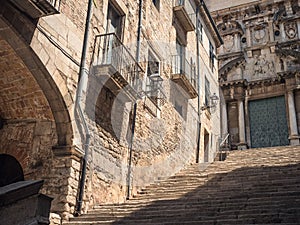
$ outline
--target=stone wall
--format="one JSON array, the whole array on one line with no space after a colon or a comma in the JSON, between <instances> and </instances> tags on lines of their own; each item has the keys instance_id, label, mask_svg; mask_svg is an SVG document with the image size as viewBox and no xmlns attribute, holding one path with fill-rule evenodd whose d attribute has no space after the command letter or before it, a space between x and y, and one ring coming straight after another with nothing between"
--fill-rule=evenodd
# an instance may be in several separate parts
<instances>
[{"instance_id":1,"label":"stone wall","mask_svg":"<svg viewBox=\"0 0 300 225\"><path fill-rule=\"evenodd\" d=\"M174 89L177 85L167 80L171 75L172 64L171 55L175 53L176 33L173 22L168 15L172 14L172 8L170 2L162 2L158 11L151 1L144 1L143 22L140 60L146 72L147 68L148 52L150 48L160 60L160 73L164 80L163 87L167 102L158 109L145 97L137 102L137 116L133 141L133 153L131 177L133 193L140 187L147 185L160 177L168 177L186 165L195 161L197 138L197 99L189 100L185 98L186 92L182 95ZM92 179L88 185L93 191L87 194L94 204L106 202L119 202L125 200L128 171L128 161L131 136L132 116L132 102L117 103L123 98L104 89L103 85L107 82L107 78L100 78L92 74L88 83L88 90L87 97L90 128L93 133L93 139L90 150L90 175ZM123 12L128 12L125 17L125 30L123 38L123 42L131 52L135 53L135 44L136 38L138 5L129 1L119 5ZM203 123L213 137L210 155L210 162L214 157L214 153L217 149L217 140L219 136L219 108L214 117L207 119L203 118ZM187 39L187 46L188 54L195 57L196 41L195 32L189 32ZM95 21L106 17L105 3L95 9ZM201 75L210 74L212 82L212 93L218 93L217 83L215 81L216 75L209 70L205 70ZM209 46L202 46L203 57L201 61L203 66L207 65L209 56L207 50ZM183 96L181 103L184 112L181 116L175 109L175 99L179 100ZM140 78L145 82L147 75L142 73ZM100 25L97 30L101 33L105 26ZM93 102L97 102L94 109ZM149 106L154 112L149 110Z\"/></svg>"},{"instance_id":2,"label":"stone wall","mask_svg":"<svg viewBox=\"0 0 300 225\"><path fill-rule=\"evenodd\" d=\"M169 17L173 10L171 2L162 0L159 11L151 1L144 1L143 12L140 61L145 72L147 71L148 52L151 50L160 61L160 73L163 80L163 87L166 102L157 107L145 96L137 102L137 113L132 148L131 189L133 194L140 188L162 177L167 177L173 174L186 165L195 161L197 141L197 99L188 99L183 90L177 92L178 85L170 81L172 65L171 55L175 53L176 31L173 25L174 21ZM85 109L87 113L89 128L92 136L88 159L89 165L88 175L91 179L87 183L88 190L85 198L90 200L90 205L102 203L125 201L127 188L129 151L132 137L133 101L128 101L125 89L118 92L110 91L108 87L115 88L111 83L108 76L99 75L99 71L91 69L91 73L87 83L87 88ZM136 43L138 4L130 1L118 2L113 2L114 6L125 13L124 18L124 32L122 36L122 42L134 56L136 48ZM214 136L212 151L216 151L217 147L215 143L219 134L219 112L217 111L214 118L203 121L208 131ZM107 1L96 5L94 9L93 23L107 17ZM187 39L187 54L194 57L196 53L195 32L189 32ZM216 75L209 70L205 70L201 75L210 74L212 82L212 93L218 93ZM202 47L203 55L201 62L204 67L208 62L209 55L207 51L208 46ZM180 115L175 109L175 100L180 100L184 113ZM105 22L97 25L95 30L101 34L105 33ZM140 79L145 85L147 78L146 73L140 73ZM211 153L210 160L213 160L213 153Z\"/></svg>"}]
</instances>

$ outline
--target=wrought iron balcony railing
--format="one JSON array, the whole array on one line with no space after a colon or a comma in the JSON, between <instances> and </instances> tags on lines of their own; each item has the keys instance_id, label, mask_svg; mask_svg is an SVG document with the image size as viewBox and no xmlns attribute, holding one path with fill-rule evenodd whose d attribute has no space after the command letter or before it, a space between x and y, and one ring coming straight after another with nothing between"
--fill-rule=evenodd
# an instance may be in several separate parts
<instances>
[{"instance_id":1,"label":"wrought iron balcony railing","mask_svg":"<svg viewBox=\"0 0 300 225\"><path fill-rule=\"evenodd\" d=\"M123 44L115 33L105 34L96 36L94 49L93 64L97 68L97 75L108 75L120 89L125 89L131 93L128 93L135 96L136 98L141 90L141 82L139 78L141 72L144 72L130 52Z\"/></svg>"},{"instance_id":2,"label":"wrought iron balcony railing","mask_svg":"<svg viewBox=\"0 0 300 225\"><path fill-rule=\"evenodd\" d=\"M179 55L173 55L172 58L172 80L179 84L190 96L191 98L195 98L197 95L198 84L197 79L196 66L194 62L192 62L192 58L190 61L184 58L183 56Z\"/></svg>"},{"instance_id":3,"label":"wrought iron balcony railing","mask_svg":"<svg viewBox=\"0 0 300 225\"><path fill-rule=\"evenodd\" d=\"M192 0L173 0L173 10L176 17L180 22L185 30L186 31L192 31L195 29L196 19L196 15L194 7L191 1Z\"/></svg>"},{"instance_id":4,"label":"wrought iron balcony railing","mask_svg":"<svg viewBox=\"0 0 300 225\"><path fill-rule=\"evenodd\" d=\"M23 12L24 12L34 19L50 15L59 13L60 9L60 0L10 0L15 6Z\"/></svg>"}]
</instances>

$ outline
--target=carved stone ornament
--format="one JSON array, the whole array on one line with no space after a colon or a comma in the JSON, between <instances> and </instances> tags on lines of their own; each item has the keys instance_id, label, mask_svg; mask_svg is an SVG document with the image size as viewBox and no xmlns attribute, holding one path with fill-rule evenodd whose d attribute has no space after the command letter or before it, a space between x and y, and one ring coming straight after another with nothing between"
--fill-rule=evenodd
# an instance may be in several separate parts
<instances>
[{"instance_id":1,"label":"carved stone ornament","mask_svg":"<svg viewBox=\"0 0 300 225\"><path fill-rule=\"evenodd\" d=\"M257 42L260 42L263 38L264 40L264 38L266 35L266 31L263 29L256 29L258 30L254 30L254 37Z\"/></svg>"},{"instance_id":2,"label":"carved stone ornament","mask_svg":"<svg viewBox=\"0 0 300 225\"><path fill-rule=\"evenodd\" d=\"M272 77L276 76L274 62L270 59L266 59L265 55L261 55L259 56L255 56L247 62L245 68L246 74L250 75L247 78L248 81L253 80L257 80L259 79Z\"/></svg>"},{"instance_id":3,"label":"carved stone ornament","mask_svg":"<svg viewBox=\"0 0 300 225\"><path fill-rule=\"evenodd\" d=\"M223 38L224 43L223 47L224 45L224 50L228 52L231 51L234 45L234 37L232 35L228 35L224 37Z\"/></svg>"},{"instance_id":4,"label":"carved stone ornament","mask_svg":"<svg viewBox=\"0 0 300 225\"><path fill-rule=\"evenodd\" d=\"M297 26L296 22L293 21L293 22L288 23L284 24L284 26L285 32L287 36L289 39L293 39L296 38L297 34Z\"/></svg>"},{"instance_id":5,"label":"carved stone ornament","mask_svg":"<svg viewBox=\"0 0 300 225\"><path fill-rule=\"evenodd\" d=\"M254 66L254 74L255 76L259 76L263 74L272 73L274 73L274 63L271 61L267 61L263 55L258 56L260 57L255 57Z\"/></svg>"},{"instance_id":6,"label":"carved stone ornament","mask_svg":"<svg viewBox=\"0 0 300 225\"><path fill-rule=\"evenodd\" d=\"M242 36L244 33L244 32L240 24L236 21L227 21L227 19L223 19L224 22L217 25L217 27L221 35L223 35L235 33L240 33Z\"/></svg>"}]
</instances>

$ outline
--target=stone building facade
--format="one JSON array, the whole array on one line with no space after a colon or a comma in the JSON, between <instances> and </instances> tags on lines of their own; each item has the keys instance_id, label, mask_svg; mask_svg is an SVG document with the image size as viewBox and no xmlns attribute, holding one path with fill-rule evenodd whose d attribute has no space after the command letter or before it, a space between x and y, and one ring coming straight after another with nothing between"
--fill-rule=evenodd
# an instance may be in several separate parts
<instances>
[{"instance_id":1,"label":"stone building facade","mask_svg":"<svg viewBox=\"0 0 300 225\"><path fill-rule=\"evenodd\" d=\"M58 224L77 213L84 211L96 204L123 202L130 197L140 188L158 179L172 175L185 166L195 162L213 162L217 150L220 136L220 108L213 98L219 95L217 60L215 50L223 43L203 0L171 1L96 0L92 1L48 0L36 2L28 1L2 0L0 11L0 147L0 154L10 155L17 159L23 170L25 180L44 180L42 193L52 197L51 224Z\"/></svg>"},{"instance_id":2,"label":"stone building facade","mask_svg":"<svg viewBox=\"0 0 300 225\"><path fill-rule=\"evenodd\" d=\"M216 1L207 1L225 44L218 49L219 69L219 80L223 95L222 110L222 135L230 134L231 147L237 149L290 145L299 145L300 114L299 69L300 56L299 51L300 17L300 2L296 0L276 1L259 1L239 0L233 4L229 2L221 5Z\"/></svg>"}]
</instances>

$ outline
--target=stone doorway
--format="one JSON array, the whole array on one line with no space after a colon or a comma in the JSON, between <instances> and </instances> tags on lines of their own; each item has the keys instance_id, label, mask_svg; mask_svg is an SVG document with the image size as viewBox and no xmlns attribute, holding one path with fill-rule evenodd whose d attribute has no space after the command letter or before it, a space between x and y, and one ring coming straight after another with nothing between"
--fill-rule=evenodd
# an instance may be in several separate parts
<instances>
[{"instance_id":1,"label":"stone doorway","mask_svg":"<svg viewBox=\"0 0 300 225\"><path fill-rule=\"evenodd\" d=\"M286 109L285 98L286 97L282 96L270 98L257 100L253 101L249 101L249 113L250 127L251 147L254 148L263 147L282 146L289 145L289 141L288 136L289 136L288 129L286 114Z\"/></svg>"},{"instance_id":2,"label":"stone doorway","mask_svg":"<svg viewBox=\"0 0 300 225\"><path fill-rule=\"evenodd\" d=\"M209 134L205 129L204 136L204 162L208 162L209 160Z\"/></svg>"},{"instance_id":3,"label":"stone doorway","mask_svg":"<svg viewBox=\"0 0 300 225\"><path fill-rule=\"evenodd\" d=\"M24 181L24 177L23 170L20 164L13 156L6 154L0 154L0 187L1 187L20 181Z\"/></svg>"}]
</instances>

